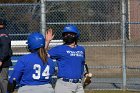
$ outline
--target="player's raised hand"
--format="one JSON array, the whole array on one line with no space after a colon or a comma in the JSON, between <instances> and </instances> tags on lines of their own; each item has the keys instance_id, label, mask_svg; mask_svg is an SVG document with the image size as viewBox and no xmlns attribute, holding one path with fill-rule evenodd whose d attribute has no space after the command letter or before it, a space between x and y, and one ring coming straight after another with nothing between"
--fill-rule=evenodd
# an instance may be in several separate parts
<instances>
[{"instance_id":1,"label":"player's raised hand","mask_svg":"<svg viewBox=\"0 0 140 93\"><path fill-rule=\"evenodd\" d=\"M46 33L45 38L47 43L48 43L54 38L53 31L51 28L47 30Z\"/></svg>"},{"instance_id":2,"label":"player's raised hand","mask_svg":"<svg viewBox=\"0 0 140 93\"><path fill-rule=\"evenodd\" d=\"M46 31L45 40L46 42L45 49L49 50L48 49L50 41L54 38L53 31L51 28Z\"/></svg>"}]
</instances>

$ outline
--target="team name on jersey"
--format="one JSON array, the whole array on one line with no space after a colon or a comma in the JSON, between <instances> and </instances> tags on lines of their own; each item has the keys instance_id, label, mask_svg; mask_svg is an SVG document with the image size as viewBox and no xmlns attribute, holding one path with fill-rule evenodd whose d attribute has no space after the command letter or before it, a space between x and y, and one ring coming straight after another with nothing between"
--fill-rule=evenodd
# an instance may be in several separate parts
<instances>
[{"instance_id":1,"label":"team name on jersey","mask_svg":"<svg viewBox=\"0 0 140 93\"><path fill-rule=\"evenodd\" d=\"M67 54L70 54L70 56L74 56L83 57L83 51L66 51Z\"/></svg>"}]
</instances>

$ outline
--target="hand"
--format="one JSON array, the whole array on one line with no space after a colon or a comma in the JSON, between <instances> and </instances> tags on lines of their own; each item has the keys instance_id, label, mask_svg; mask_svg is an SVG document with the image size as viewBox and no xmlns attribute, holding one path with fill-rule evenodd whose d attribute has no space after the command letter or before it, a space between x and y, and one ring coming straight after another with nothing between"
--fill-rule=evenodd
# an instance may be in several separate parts
<instances>
[{"instance_id":1,"label":"hand","mask_svg":"<svg viewBox=\"0 0 140 93\"><path fill-rule=\"evenodd\" d=\"M54 37L52 29L48 29L48 31L46 31L46 33L45 38L47 43L49 43Z\"/></svg>"},{"instance_id":2,"label":"hand","mask_svg":"<svg viewBox=\"0 0 140 93\"><path fill-rule=\"evenodd\" d=\"M0 60L0 68L2 66L2 62Z\"/></svg>"},{"instance_id":3,"label":"hand","mask_svg":"<svg viewBox=\"0 0 140 93\"><path fill-rule=\"evenodd\" d=\"M50 42L54 37L52 29L48 29L50 30L46 31L46 35L45 36L46 42L45 49L48 50L49 44Z\"/></svg>"},{"instance_id":4,"label":"hand","mask_svg":"<svg viewBox=\"0 0 140 93\"><path fill-rule=\"evenodd\" d=\"M83 86L84 88L91 83L92 73L89 73L85 75L84 82Z\"/></svg>"}]
</instances>

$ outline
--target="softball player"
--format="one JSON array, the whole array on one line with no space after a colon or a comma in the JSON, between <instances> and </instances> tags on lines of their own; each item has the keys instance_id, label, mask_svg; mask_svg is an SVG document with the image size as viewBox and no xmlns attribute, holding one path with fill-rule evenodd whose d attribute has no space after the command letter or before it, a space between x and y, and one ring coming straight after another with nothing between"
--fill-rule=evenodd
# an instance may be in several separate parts
<instances>
[{"instance_id":1,"label":"softball player","mask_svg":"<svg viewBox=\"0 0 140 93\"><path fill-rule=\"evenodd\" d=\"M84 88L83 90L82 81L81 83L83 76L85 60L85 49L81 46L77 45L77 42L80 35L80 33L78 29L75 25L66 25L63 30L62 35L64 43L63 45L59 45L50 49L48 52L49 56L52 58L53 58L57 59L58 63L58 79L56 83L55 89L55 93L84 93Z\"/></svg>"},{"instance_id":2,"label":"softball player","mask_svg":"<svg viewBox=\"0 0 140 93\"><path fill-rule=\"evenodd\" d=\"M20 88L18 89L18 93L54 93L54 91L50 83L51 77L51 76L54 72L55 67L53 62L49 57L48 59L47 54L44 47L45 47L45 40L42 34L38 33L39 32L35 32L30 35L29 35L27 43L28 44L28 48L31 53L20 57L14 68L14 71L11 77L10 78L9 82L12 83L13 83L13 79L16 79L16 82L20 84Z\"/></svg>"}]
</instances>

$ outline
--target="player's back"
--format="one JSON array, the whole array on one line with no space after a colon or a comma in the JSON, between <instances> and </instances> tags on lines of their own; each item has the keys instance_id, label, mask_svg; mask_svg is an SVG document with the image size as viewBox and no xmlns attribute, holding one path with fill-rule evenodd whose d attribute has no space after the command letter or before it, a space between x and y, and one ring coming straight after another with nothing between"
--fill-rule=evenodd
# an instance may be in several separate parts
<instances>
[{"instance_id":1,"label":"player's back","mask_svg":"<svg viewBox=\"0 0 140 93\"><path fill-rule=\"evenodd\" d=\"M58 62L58 77L64 77L73 79L77 79L81 78L82 75L81 75L83 72L83 68L85 61L85 51L84 47L77 45L76 47L72 48L70 46L66 45L60 45L58 46L57 46L48 51L48 54L49 52L51 58L55 58L59 60L57 60Z\"/></svg>"},{"instance_id":2,"label":"player's back","mask_svg":"<svg viewBox=\"0 0 140 93\"><path fill-rule=\"evenodd\" d=\"M17 76L18 79L21 78L20 83L21 86L26 85L39 85L46 84L50 82L50 79L49 79L52 74L53 74L54 70L54 65L52 60L50 59L48 59L48 62L44 63L42 61L38 55L37 52L35 53L33 53L20 57L16 65L15 66L15 72L14 76L15 76L20 73L21 75L20 74L18 78Z\"/></svg>"}]
</instances>

